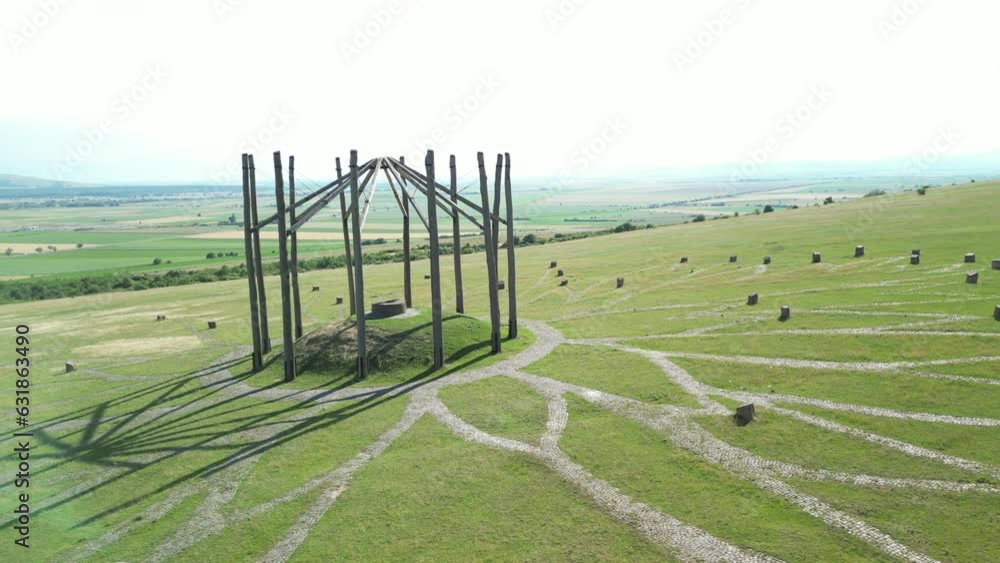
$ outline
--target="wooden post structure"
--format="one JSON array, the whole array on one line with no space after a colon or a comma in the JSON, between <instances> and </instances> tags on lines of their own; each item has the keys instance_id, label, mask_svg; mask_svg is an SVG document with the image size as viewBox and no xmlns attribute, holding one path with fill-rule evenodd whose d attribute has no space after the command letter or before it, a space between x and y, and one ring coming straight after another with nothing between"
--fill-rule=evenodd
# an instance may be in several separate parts
<instances>
[{"instance_id":1,"label":"wooden post structure","mask_svg":"<svg viewBox=\"0 0 1000 563\"><path fill-rule=\"evenodd\" d=\"M505 153L505 193L507 249L507 286L509 310L508 317L508 338L512 339L517 337L518 333L516 290L515 250L514 229L514 217L512 200L511 167L510 153Z\"/></svg>"},{"instance_id":2,"label":"wooden post structure","mask_svg":"<svg viewBox=\"0 0 1000 563\"><path fill-rule=\"evenodd\" d=\"M497 274L499 277L499 248L500 244L499 225L500 227L499 217L501 210L501 202L503 201L502 188L502 176L503 156L498 153L496 161L495 183L494 190L493 213L492 234L494 238L494 245L493 249L494 255L494 263L497 269Z\"/></svg>"},{"instance_id":3,"label":"wooden post structure","mask_svg":"<svg viewBox=\"0 0 1000 563\"><path fill-rule=\"evenodd\" d=\"M291 280L293 300L295 331L295 338L298 339L302 337L303 333L303 327L301 309L301 302L298 275L298 264L297 231L292 231L291 236L290 261L291 263ZM289 194L290 216L290 222L294 225L296 221L296 213L295 208L296 200L295 189L294 168L295 156L289 156Z\"/></svg>"},{"instance_id":4,"label":"wooden post structure","mask_svg":"<svg viewBox=\"0 0 1000 563\"><path fill-rule=\"evenodd\" d=\"M464 314L464 299L462 275L462 252L460 228L459 213L455 212L453 216L453 253L455 277L456 307L456 312L460 314ZM457 172L456 159L455 155L450 155L450 198L454 207L457 208L458 202Z\"/></svg>"},{"instance_id":5,"label":"wooden post structure","mask_svg":"<svg viewBox=\"0 0 1000 563\"><path fill-rule=\"evenodd\" d=\"M407 308L412 308L411 255L410 230L410 208L409 199L406 195L405 178L400 178L401 185L400 189L404 192L402 200L403 206L403 261L404 301ZM401 156L399 161L405 165L405 157Z\"/></svg>"},{"instance_id":6,"label":"wooden post structure","mask_svg":"<svg viewBox=\"0 0 1000 563\"><path fill-rule=\"evenodd\" d=\"M490 217L490 212L488 186L488 180L485 167L484 154L480 151L477 155L480 179L480 188L482 203L483 227L486 251L488 286L490 305L491 333L491 349L494 354L501 352L500 321L497 276L492 229L493 222Z\"/></svg>"},{"instance_id":7,"label":"wooden post structure","mask_svg":"<svg viewBox=\"0 0 1000 563\"><path fill-rule=\"evenodd\" d=\"M435 171L434 154L433 150L428 150L425 161L427 179L428 219L428 227L430 239L430 257L431 279L433 354L433 361L434 369L440 369L444 364L442 312L441 293L441 282L439 258L439 243L437 217L437 191L435 185Z\"/></svg>"},{"instance_id":8,"label":"wooden post structure","mask_svg":"<svg viewBox=\"0 0 1000 563\"><path fill-rule=\"evenodd\" d=\"M341 190L339 197L340 203L342 222L345 253L345 263L348 279L349 305L349 314L352 315L356 314L355 294L351 242L349 232L349 221L346 202L345 190ZM342 171L340 158L336 157L335 161L338 180L342 180Z\"/></svg>"},{"instance_id":9,"label":"wooden post structure","mask_svg":"<svg viewBox=\"0 0 1000 563\"><path fill-rule=\"evenodd\" d=\"M266 290L264 284L264 280L260 242L260 234L257 228L258 220L255 166L252 153L249 157L250 179L249 177L251 220L254 227L253 234L253 240L256 282L258 290L260 327L262 350L265 355L271 351L271 343L269 335Z\"/></svg>"},{"instance_id":10,"label":"wooden post structure","mask_svg":"<svg viewBox=\"0 0 1000 563\"><path fill-rule=\"evenodd\" d=\"M352 210L351 217L353 241L353 249L355 284L355 301L358 359L358 379L365 378L368 374L368 363L366 343L363 265L361 241L360 210L358 179L357 150L351 150L349 165Z\"/></svg>"},{"instance_id":11,"label":"wooden post structure","mask_svg":"<svg viewBox=\"0 0 1000 563\"><path fill-rule=\"evenodd\" d=\"M275 175L274 175L277 210L280 280L282 299L284 379L287 383L294 380L296 374L292 314L291 287L286 224L287 223L284 191L282 165L280 152L275 151L274 156Z\"/></svg>"},{"instance_id":12,"label":"wooden post structure","mask_svg":"<svg viewBox=\"0 0 1000 563\"><path fill-rule=\"evenodd\" d=\"M251 229L252 225L252 220L250 208L249 172L248 155L244 153L242 157L243 183L243 213L246 266L249 289L249 296L251 316L251 329L253 344L252 364L254 373L263 367L263 355L260 331L257 291Z\"/></svg>"}]
</instances>

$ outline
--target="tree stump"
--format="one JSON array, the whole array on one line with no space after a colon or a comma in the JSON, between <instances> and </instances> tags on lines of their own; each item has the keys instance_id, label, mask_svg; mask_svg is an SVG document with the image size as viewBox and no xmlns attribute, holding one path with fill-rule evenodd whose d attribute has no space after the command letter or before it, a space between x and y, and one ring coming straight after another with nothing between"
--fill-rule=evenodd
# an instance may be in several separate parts
<instances>
[{"instance_id":1,"label":"tree stump","mask_svg":"<svg viewBox=\"0 0 1000 563\"><path fill-rule=\"evenodd\" d=\"M342 305L343 303L343 297L341 296L337 296L336 299L335 304L338 305Z\"/></svg>"},{"instance_id":2,"label":"tree stump","mask_svg":"<svg viewBox=\"0 0 1000 563\"><path fill-rule=\"evenodd\" d=\"M764 256L763 263L765 265L770 265L772 261L772 259L770 256L766 256L765 258Z\"/></svg>"},{"instance_id":3,"label":"tree stump","mask_svg":"<svg viewBox=\"0 0 1000 563\"><path fill-rule=\"evenodd\" d=\"M738 259L738 257L736 256L732 256L729 258L729 262L732 263L736 263Z\"/></svg>"},{"instance_id":4,"label":"tree stump","mask_svg":"<svg viewBox=\"0 0 1000 563\"><path fill-rule=\"evenodd\" d=\"M738 407L736 410L735 418L737 422L742 425L748 424L754 420L755 416L755 405L751 403Z\"/></svg>"},{"instance_id":5,"label":"tree stump","mask_svg":"<svg viewBox=\"0 0 1000 563\"><path fill-rule=\"evenodd\" d=\"M966 284L978 284L979 278L979 272L967 272Z\"/></svg>"},{"instance_id":6,"label":"tree stump","mask_svg":"<svg viewBox=\"0 0 1000 563\"><path fill-rule=\"evenodd\" d=\"M756 306L759 302L759 294L755 293L748 296L747 305L752 306Z\"/></svg>"},{"instance_id":7,"label":"tree stump","mask_svg":"<svg viewBox=\"0 0 1000 563\"><path fill-rule=\"evenodd\" d=\"M682 257L680 261L681 264L685 264L689 261L688 257Z\"/></svg>"},{"instance_id":8,"label":"tree stump","mask_svg":"<svg viewBox=\"0 0 1000 563\"><path fill-rule=\"evenodd\" d=\"M996 305L995 307L994 316L995 320L1000 321L1000 305Z\"/></svg>"},{"instance_id":9,"label":"tree stump","mask_svg":"<svg viewBox=\"0 0 1000 563\"><path fill-rule=\"evenodd\" d=\"M625 283L625 279L623 278L617 278L617 288L621 288L624 287Z\"/></svg>"},{"instance_id":10,"label":"tree stump","mask_svg":"<svg viewBox=\"0 0 1000 563\"><path fill-rule=\"evenodd\" d=\"M919 254L912 254L910 260L911 265L919 265L920 263L921 258Z\"/></svg>"},{"instance_id":11,"label":"tree stump","mask_svg":"<svg viewBox=\"0 0 1000 563\"><path fill-rule=\"evenodd\" d=\"M812 255L812 262L813 264L817 264L822 262L821 253L817 252L813 252Z\"/></svg>"},{"instance_id":12,"label":"tree stump","mask_svg":"<svg viewBox=\"0 0 1000 563\"><path fill-rule=\"evenodd\" d=\"M320 290L320 286L313 286L312 288L312 292L319 292Z\"/></svg>"},{"instance_id":13,"label":"tree stump","mask_svg":"<svg viewBox=\"0 0 1000 563\"><path fill-rule=\"evenodd\" d=\"M565 275L564 270L560 269L557 272L557 277L564 277Z\"/></svg>"},{"instance_id":14,"label":"tree stump","mask_svg":"<svg viewBox=\"0 0 1000 563\"><path fill-rule=\"evenodd\" d=\"M378 317L391 317L404 314L406 311L406 306L404 301L399 299L393 299L385 301L372 303L371 308L371 315Z\"/></svg>"},{"instance_id":15,"label":"tree stump","mask_svg":"<svg viewBox=\"0 0 1000 563\"><path fill-rule=\"evenodd\" d=\"M505 290L505 282L503 281L498 281L498 290Z\"/></svg>"},{"instance_id":16,"label":"tree stump","mask_svg":"<svg viewBox=\"0 0 1000 563\"><path fill-rule=\"evenodd\" d=\"M431 275L427 274L423 276L425 280L429 280L431 279Z\"/></svg>"},{"instance_id":17,"label":"tree stump","mask_svg":"<svg viewBox=\"0 0 1000 563\"><path fill-rule=\"evenodd\" d=\"M552 261L551 260L549 269L553 269L557 268L558 264L557 261Z\"/></svg>"},{"instance_id":18,"label":"tree stump","mask_svg":"<svg viewBox=\"0 0 1000 563\"><path fill-rule=\"evenodd\" d=\"M915 249L911 251L911 255L921 256L921 250L919 249Z\"/></svg>"},{"instance_id":19,"label":"tree stump","mask_svg":"<svg viewBox=\"0 0 1000 563\"><path fill-rule=\"evenodd\" d=\"M72 362L66 362L65 365L65 373L71 373L75 372L79 369L78 368L76 364Z\"/></svg>"},{"instance_id":20,"label":"tree stump","mask_svg":"<svg viewBox=\"0 0 1000 563\"><path fill-rule=\"evenodd\" d=\"M167 319L166 315L159 314L156 316L156 320L157 322L164 321Z\"/></svg>"},{"instance_id":21,"label":"tree stump","mask_svg":"<svg viewBox=\"0 0 1000 563\"><path fill-rule=\"evenodd\" d=\"M563 279L560 284L561 287L566 286L568 286L569 280L565 279Z\"/></svg>"},{"instance_id":22,"label":"tree stump","mask_svg":"<svg viewBox=\"0 0 1000 563\"><path fill-rule=\"evenodd\" d=\"M995 270L1000 270L1000 259L996 259L992 261L992 269Z\"/></svg>"},{"instance_id":23,"label":"tree stump","mask_svg":"<svg viewBox=\"0 0 1000 563\"><path fill-rule=\"evenodd\" d=\"M217 322L215 321L209 321L207 322L208 328L209 330L213 330L217 329Z\"/></svg>"},{"instance_id":24,"label":"tree stump","mask_svg":"<svg viewBox=\"0 0 1000 563\"><path fill-rule=\"evenodd\" d=\"M865 255L865 247L862 245L857 245L855 251L855 257L857 258L864 257Z\"/></svg>"},{"instance_id":25,"label":"tree stump","mask_svg":"<svg viewBox=\"0 0 1000 563\"><path fill-rule=\"evenodd\" d=\"M967 253L965 256L965 263L976 263L976 254L974 253Z\"/></svg>"},{"instance_id":26,"label":"tree stump","mask_svg":"<svg viewBox=\"0 0 1000 563\"><path fill-rule=\"evenodd\" d=\"M786 321L790 319L791 315L791 310L790 306L782 306L779 320Z\"/></svg>"}]
</instances>

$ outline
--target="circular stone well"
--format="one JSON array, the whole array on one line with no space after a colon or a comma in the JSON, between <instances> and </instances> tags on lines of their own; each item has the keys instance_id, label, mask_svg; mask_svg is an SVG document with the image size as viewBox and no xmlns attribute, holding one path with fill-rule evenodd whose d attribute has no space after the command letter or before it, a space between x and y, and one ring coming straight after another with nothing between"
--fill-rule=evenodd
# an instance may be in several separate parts
<instances>
[{"instance_id":1,"label":"circular stone well","mask_svg":"<svg viewBox=\"0 0 1000 563\"><path fill-rule=\"evenodd\" d=\"M398 316L404 314L407 310L405 303L400 299L394 299L380 302L376 302L371 305L371 315L382 318Z\"/></svg>"}]
</instances>

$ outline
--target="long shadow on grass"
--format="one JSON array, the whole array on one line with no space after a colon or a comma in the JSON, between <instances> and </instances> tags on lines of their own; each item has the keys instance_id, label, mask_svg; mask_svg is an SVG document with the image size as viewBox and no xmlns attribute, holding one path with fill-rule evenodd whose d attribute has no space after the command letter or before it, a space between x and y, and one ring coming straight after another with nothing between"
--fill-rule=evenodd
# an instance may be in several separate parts
<instances>
[{"instance_id":1,"label":"long shadow on grass","mask_svg":"<svg viewBox=\"0 0 1000 563\"><path fill-rule=\"evenodd\" d=\"M199 477L209 477L247 458L258 456L308 434L331 427L490 357L487 343L476 343L457 351L448 360L469 359L444 371L424 370L406 381L371 392L361 392L342 401L354 401L334 410L303 419L282 430L248 442L237 444L211 444L216 441L236 434L288 424L286 418L298 411L314 408L329 395L354 383L346 382L324 393L303 397L302 401L261 413L251 414L244 411L294 400L298 392L278 399L261 399L255 396L282 384L276 383L215 400L225 389L242 383L253 374L249 369L196 389L181 390L190 381L247 363L249 358L240 358L154 384L121 397L50 420L35 430L48 442L55 444L59 452L42 458L60 457L60 462L40 471L49 471L73 461L126 470L35 512L40 515L184 453L199 451L230 451L224 457L189 471L152 491L138 495L77 523L74 527L80 528ZM90 419L85 427L56 439L44 429L57 423L76 419L86 415ZM124 431L125 426L157 404L167 401L178 404L141 425ZM129 414L102 421L102 416L110 407L144 399L145 404ZM122 456L160 456L143 462L123 461ZM166 443L196 438L194 444L171 446ZM98 427L111 421L115 424L105 432L99 434ZM179 416L170 417L177 409L196 408ZM70 445L66 439L81 433L78 444ZM256 399L250 404L237 405L241 399ZM8 528L14 522L6 522L0 528Z\"/></svg>"}]
</instances>

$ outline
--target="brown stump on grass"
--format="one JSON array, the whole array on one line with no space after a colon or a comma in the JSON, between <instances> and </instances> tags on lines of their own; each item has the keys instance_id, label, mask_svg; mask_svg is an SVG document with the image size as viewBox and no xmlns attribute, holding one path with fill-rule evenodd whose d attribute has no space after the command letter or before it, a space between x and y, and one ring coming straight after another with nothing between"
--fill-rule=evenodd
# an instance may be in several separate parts
<instances>
[{"instance_id":1,"label":"brown stump on grass","mask_svg":"<svg viewBox=\"0 0 1000 563\"><path fill-rule=\"evenodd\" d=\"M617 278L616 287L619 289L624 287L625 283L625 279L620 277L621 278Z\"/></svg>"},{"instance_id":2,"label":"brown stump on grass","mask_svg":"<svg viewBox=\"0 0 1000 563\"><path fill-rule=\"evenodd\" d=\"M569 282L569 280L565 279L563 279L560 284L561 287L568 286Z\"/></svg>"},{"instance_id":3,"label":"brown stump on grass","mask_svg":"<svg viewBox=\"0 0 1000 563\"><path fill-rule=\"evenodd\" d=\"M812 263L815 264L821 263L822 261L821 253L817 252L813 252L812 255Z\"/></svg>"},{"instance_id":4,"label":"brown stump on grass","mask_svg":"<svg viewBox=\"0 0 1000 563\"><path fill-rule=\"evenodd\" d=\"M380 302L373 302L371 306L371 312L372 316L384 318L391 317L404 314L407 310L405 302L399 298Z\"/></svg>"},{"instance_id":5,"label":"brown stump on grass","mask_svg":"<svg viewBox=\"0 0 1000 563\"><path fill-rule=\"evenodd\" d=\"M921 250L919 249L915 249L911 251L911 255L921 256Z\"/></svg>"},{"instance_id":6,"label":"brown stump on grass","mask_svg":"<svg viewBox=\"0 0 1000 563\"><path fill-rule=\"evenodd\" d=\"M979 278L979 272L967 272L966 284L978 284Z\"/></svg>"},{"instance_id":7,"label":"brown stump on grass","mask_svg":"<svg viewBox=\"0 0 1000 563\"><path fill-rule=\"evenodd\" d=\"M77 371L78 369L77 365L73 362L66 362L65 365L65 373L72 373Z\"/></svg>"},{"instance_id":8,"label":"brown stump on grass","mask_svg":"<svg viewBox=\"0 0 1000 563\"><path fill-rule=\"evenodd\" d=\"M995 308L994 312L994 316L995 320L1000 321L1000 305L996 305Z\"/></svg>"},{"instance_id":9,"label":"brown stump on grass","mask_svg":"<svg viewBox=\"0 0 1000 563\"><path fill-rule=\"evenodd\" d=\"M552 269L553 269L557 268L558 264L557 261L551 261L550 264L549 268Z\"/></svg>"},{"instance_id":10,"label":"brown stump on grass","mask_svg":"<svg viewBox=\"0 0 1000 563\"><path fill-rule=\"evenodd\" d=\"M784 321L788 321L791 317L791 310L790 306L782 306L780 315L779 320Z\"/></svg>"},{"instance_id":11,"label":"brown stump on grass","mask_svg":"<svg viewBox=\"0 0 1000 563\"><path fill-rule=\"evenodd\" d=\"M156 321L158 322L167 320L167 319L166 315L157 315L156 317Z\"/></svg>"},{"instance_id":12,"label":"brown stump on grass","mask_svg":"<svg viewBox=\"0 0 1000 563\"><path fill-rule=\"evenodd\" d=\"M913 265L918 265L920 264L921 256L918 254L912 254L910 260L910 264Z\"/></svg>"},{"instance_id":13,"label":"brown stump on grass","mask_svg":"<svg viewBox=\"0 0 1000 563\"><path fill-rule=\"evenodd\" d=\"M336 299L335 304L338 305L342 305L343 303L343 297L341 296L337 296Z\"/></svg>"},{"instance_id":14,"label":"brown stump on grass","mask_svg":"<svg viewBox=\"0 0 1000 563\"><path fill-rule=\"evenodd\" d=\"M737 408L734 417L738 425L746 425L753 421L755 417L755 405L751 403L749 404L743 405Z\"/></svg>"},{"instance_id":15,"label":"brown stump on grass","mask_svg":"<svg viewBox=\"0 0 1000 563\"><path fill-rule=\"evenodd\" d=\"M207 322L208 328L209 330L213 330L217 329L217 322L215 321L209 321Z\"/></svg>"},{"instance_id":16,"label":"brown stump on grass","mask_svg":"<svg viewBox=\"0 0 1000 563\"><path fill-rule=\"evenodd\" d=\"M994 259L992 262L992 269L995 270L1000 270L1000 259Z\"/></svg>"},{"instance_id":17,"label":"brown stump on grass","mask_svg":"<svg viewBox=\"0 0 1000 563\"><path fill-rule=\"evenodd\" d=\"M557 277L565 277L565 275L564 270L560 269L557 272Z\"/></svg>"},{"instance_id":18,"label":"brown stump on grass","mask_svg":"<svg viewBox=\"0 0 1000 563\"><path fill-rule=\"evenodd\" d=\"M313 286L312 288L312 292L319 292L320 290L320 286Z\"/></svg>"},{"instance_id":19,"label":"brown stump on grass","mask_svg":"<svg viewBox=\"0 0 1000 563\"><path fill-rule=\"evenodd\" d=\"M976 254L974 253L967 253L965 256L965 263L976 263Z\"/></svg>"},{"instance_id":20,"label":"brown stump on grass","mask_svg":"<svg viewBox=\"0 0 1000 563\"><path fill-rule=\"evenodd\" d=\"M736 256L732 256L729 258L729 262L732 263L736 263L738 259L738 257Z\"/></svg>"},{"instance_id":21,"label":"brown stump on grass","mask_svg":"<svg viewBox=\"0 0 1000 563\"><path fill-rule=\"evenodd\" d=\"M766 256L765 258L764 256L763 263L765 265L770 265L772 261L772 259L770 256Z\"/></svg>"},{"instance_id":22,"label":"brown stump on grass","mask_svg":"<svg viewBox=\"0 0 1000 563\"><path fill-rule=\"evenodd\" d=\"M759 294L755 293L749 295L747 301L747 305L752 306L758 305L759 301Z\"/></svg>"},{"instance_id":23,"label":"brown stump on grass","mask_svg":"<svg viewBox=\"0 0 1000 563\"><path fill-rule=\"evenodd\" d=\"M865 247L862 245L857 245L855 251L855 258L865 257Z\"/></svg>"},{"instance_id":24,"label":"brown stump on grass","mask_svg":"<svg viewBox=\"0 0 1000 563\"><path fill-rule=\"evenodd\" d=\"M688 257L682 257L680 261L681 264L685 264L689 261Z\"/></svg>"},{"instance_id":25,"label":"brown stump on grass","mask_svg":"<svg viewBox=\"0 0 1000 563\"><path fill-rule=\"evenodd\" d=\"M428 275L424 275L424 279L426 280L430 280L431 279L431 275L427 274Z\"/></svg>"},{"instance_id":26,"label":"brown stump on grass","mask_svg":"<svg viewBox=\"0 0 1000 563\"><path fill-rule=\"evenodd\" d=\"M505 290L506 286L506 285L504 281L498 281L497 288L498 286L498 290Z\"/></svg>"}]
</instances>

